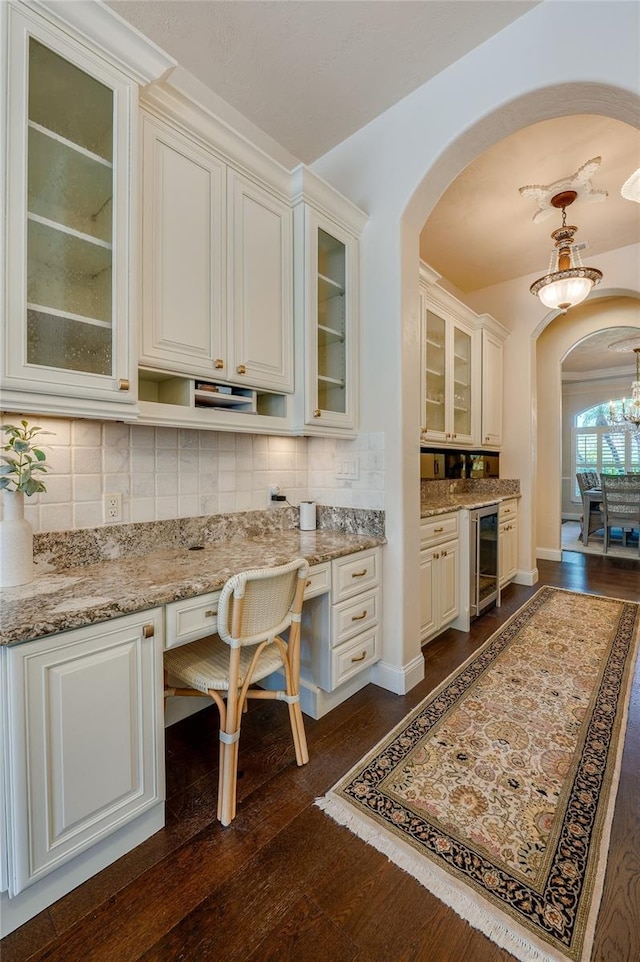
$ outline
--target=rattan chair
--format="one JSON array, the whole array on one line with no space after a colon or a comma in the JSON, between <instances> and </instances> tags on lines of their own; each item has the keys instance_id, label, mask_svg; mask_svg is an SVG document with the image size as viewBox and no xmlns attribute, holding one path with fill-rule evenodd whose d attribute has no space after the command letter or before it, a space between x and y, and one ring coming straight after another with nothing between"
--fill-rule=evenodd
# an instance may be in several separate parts
<instances>
[{"instance_id":1,"label":"rattan chair","mask_svg":"<svg viewBox=\"0 0 640 962\"><path fill-rule=\"evenodd\" d=\"M640 532L640 474L628 474L617 476L603 476L603 501L605 533L604 538L604 552L608 552L610 537L610 531L612 527L621 527L623 534L623 545L626 544L626 538L627 532L635 529ZM639 537L638 553L640 557L640 535Z\"/></svg>"},{"instance_id":2,"label":"rattan chair","mask_svg":"<svg viewBox=\"0 0 640 962\"><path fill-rule=\"evenodd\" d=\"M604 528L604 518L601 504L590 502L590 509L587 528L587 535L584 541L587 547L589 535L596 531ZM598 472L594 471L576 472L576 477L580 492L581 498L586 490L597 489L601 487L601 481ZM579 537L582 538L582 529ZM581 516L581 528L583 518Z\"/></svg>"},{"instance_id":3,"label":"rattan chair","mask_svg":"<svg viewBox=\"0 0 640 962\"><path fill-rule=\"evenodd\" d=\"M217 634L164 652L165 697L186 695L207 696L214 700L220 712L220 752L217 817L226 827L236 815L236 781L241 717L248 698L277 699L287 702L297 764L302 765L308 762L308 751L299 700L300 632L303 595L309 568L305 559L297 559L287 564L273 568L245 571L230 578L223 587L219 600ZM284 688L280 690L250 689L250 685L258 682L280 669L284 672ZM170 676L178 679L185 687L176 687L167 683ZM283 640L281 633L289 629L288 641Z\"/></svg>"}]
</instances>

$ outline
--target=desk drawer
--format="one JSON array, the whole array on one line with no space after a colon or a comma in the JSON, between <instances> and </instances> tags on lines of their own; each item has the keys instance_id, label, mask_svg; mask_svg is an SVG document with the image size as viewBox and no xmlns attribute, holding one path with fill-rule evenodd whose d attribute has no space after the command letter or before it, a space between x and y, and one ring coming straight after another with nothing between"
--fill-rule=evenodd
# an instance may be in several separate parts
<instances>
[{"instance_id":1,"label":"desk drawer","mask_svg":"<svg viewBox=\"0 0 640 962\"><path fill-rule=\"evenodd\" d=\"M420 527L420 541L421 547L424 547L457 537L459 531L458 512L449 514L441 515L428 519L422 519Z\"/></svg>"},{"instance_id":2,"label":"desk drawer","mask_svg":"<svg viewBox=\"0 0 640 962\"><path fill-rule=\"evenodd\" d=\"M331 691L352 677L379 660L379 628L375 627L368 631L332 650L331 655Z\"/></svg>"},{"instance_id":3,"label":"desk drawer","mask_svg":"<svg viewBox=\"0 0 640 962\"><path fill-rule=\"evenodd\" d=\"M379 553L377 549L372 549L332 561L332 602L335 604L379 584Z\"/></svg>"},{"instance_id":4,"label":"desk drawer","mask_svg":"<svg viewBox=\"0 0 640 962\"><path fill-rule=\"evenodd\" d=\"M376 587L370 591L361 593L354 598L341 603L333 607L332 614L332 647L337 647L350 638L377 623L379 619L380 589Z\"/></svg>"},{"instance_id":5,"label":"desk drawer","mask_svg":"<svg viewBox=\"0 0 640 962\"><path fill-rule=\"evenodd\" d=\"M166 605L166 617L165 648L177 647L213 633L217 630L217 615L220 592L217 591L178 601Z\"/></svg>"},{"instance_id":6,"label":"desk drawer","mask_svg":"<svg viewBox=\"0 0 640 962\"><path fill-rule=\"evenodd\" d=\"M330 563L327 562L310 568L306 583L304 594L304 600L329 592L331 583Z\"/></svg>"}]
</instances>

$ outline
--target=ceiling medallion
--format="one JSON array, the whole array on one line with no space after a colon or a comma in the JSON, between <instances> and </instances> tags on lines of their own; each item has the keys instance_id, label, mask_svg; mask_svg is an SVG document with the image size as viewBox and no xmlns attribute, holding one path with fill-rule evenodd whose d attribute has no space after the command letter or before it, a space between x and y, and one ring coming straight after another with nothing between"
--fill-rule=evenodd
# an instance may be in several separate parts
<instances>
[{"instance_id":1,"label":"ceiling medallion","mask_svg":"<svg viewBox=\"0 0 640 962\"><path fill-rule=\"evenodd\" d=\"M564 191L573 191L576 197L582 202L601 202L607 199L608 193L603 190L597 190L592 187L591 178L597 171L601 163L601 157L599 156L588 161L573 174L548 185L527 185L518 189L522 197L535 199L539 206L533 217L533 222L538 223L550 217L558 205L553 203L553 198Z\"/></svg>"}]
</instances>

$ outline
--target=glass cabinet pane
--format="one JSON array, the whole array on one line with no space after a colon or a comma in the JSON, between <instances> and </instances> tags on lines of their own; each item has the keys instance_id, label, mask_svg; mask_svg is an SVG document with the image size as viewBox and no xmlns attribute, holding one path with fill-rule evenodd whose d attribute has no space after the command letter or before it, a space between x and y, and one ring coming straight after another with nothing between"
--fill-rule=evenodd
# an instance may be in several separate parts
<instances>
[{"instance_id":1,"label":"glass cabinet pane","mask_svg":"<svg viewBox=\"0 0 640 962\"><path fill-rule=\"evenodd\" d=\"M27 363L110 376L113 372L112 286L113 247L113 134L114 102L113 91L31 37L29 44L28 172L27 223Z\"/></svg>"},{"instance_id":2,"label":"glass cabinet pane","mask_svg":"<svg viewBox=\"0 0 640 962\"><path fill-rule=\"evenodd\" d=\"M471 435L471 336L458 328L454 327L453 349L454 353L453 370L453 390L454 432L459 435Z\"/></svg>"},{"instance_id":3,"label":"glass cabinet pane","mask_svg":"<svg viewBox=\"0 0 640 962\"><path fill-rule=\"evenodd\" d=\"M425 384L426 388L425 405L425 426L428 431L445 432L445 403L446 389L445 385L446 355L445 345L446 329L445 320L427 310L426 333L426 371Z\"/></svg>"},{"instance_id":4,"label":"glass cabinet pane","mask_svg":"<svg viewBox=\"0 0 640 962\"><path fill-rule=\"evenodd\" d=\"M318 306L317 335L317 355L318 361L317 384L318 409L334 413L346 414L346 376L345 321L346 302L345 293L346 261L346 248L344 244L320 228L318 234L317 291Z\"/></svg>"}]
</instances>

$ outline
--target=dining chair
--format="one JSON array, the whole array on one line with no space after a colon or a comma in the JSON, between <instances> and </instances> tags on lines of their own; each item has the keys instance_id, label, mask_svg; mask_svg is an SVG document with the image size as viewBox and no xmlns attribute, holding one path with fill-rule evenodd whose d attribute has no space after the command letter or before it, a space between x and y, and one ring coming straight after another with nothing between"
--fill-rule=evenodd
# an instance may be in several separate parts
<instances>
[{"instance_id":1,"label":"dining chair","mask_svg":"<svg viewBox=\"0 0 640 962\"><path fill-rule=\"evenodd\" d=\"M610 537L610 531L612 527L621 527L623 534L623 545L626 544L626 532L635 529L640 532L640 474L628 474L616 476L602 476L603 495L604 523L604 552L608 552ZM638 551L640 557L640 533Z\"/></svg>"},{"instance_id":2,"label":"dining chair","mask_svg":"<svg viewBox=\"0 0 640 962\"><path fill-rule=\"evenodd\" d=\"M309 760L304 726L299 701L300 633L303 598L309 567L305 559L299 558L287 564L272 568L248 570L232 576L223 587L218 601L217 633L183 646L166 651L164 657L165 697L189 695L210 697L216 704L220 714L219 737L219 771L217 817L225 827L235 818L238 750L242 714L249 698L282 700L287 704L297 763L300 767ZM280 669L284 674L284 686L276 690L250 687ZM183 687L168 684L169 677L176 677ZM286 642L281 635L288 629L289 633Z\"/></svg>"},{"instance_id":3,"label":"dining chair","mask_svg":"<svg viewBox=\"0 0 640 962\"><path fill-rule=\"evenodd\" d=\"M604 527L604 518L602 509L602 505L598 502L589 501L587 506L588 512L588 524L586 530L586 536L583 538L582 530L583 526L583 517L581 519L581 532L579 537L583 539L585 548L587 546L589 535ZM601 480L597 471L576 472L576 478L580 492L583 508L583 516L585 509L584 492L588 490L597 489L601 487Z\"/></svg>"}]
</instances>

